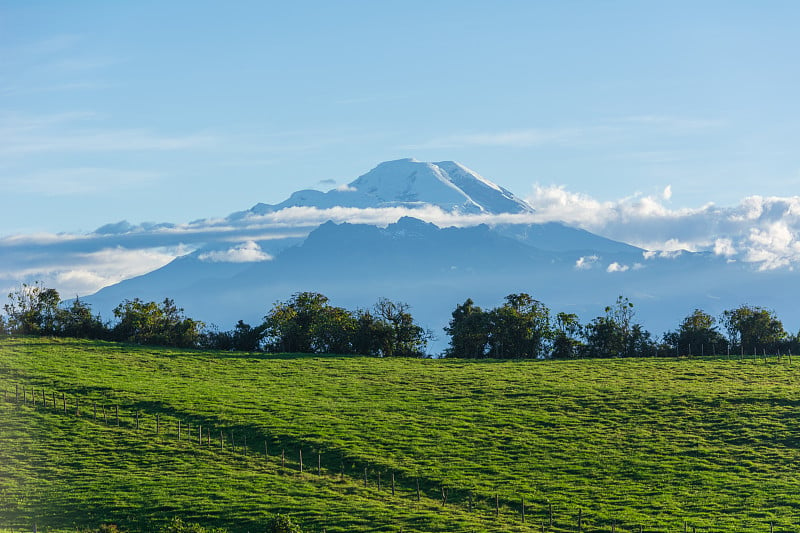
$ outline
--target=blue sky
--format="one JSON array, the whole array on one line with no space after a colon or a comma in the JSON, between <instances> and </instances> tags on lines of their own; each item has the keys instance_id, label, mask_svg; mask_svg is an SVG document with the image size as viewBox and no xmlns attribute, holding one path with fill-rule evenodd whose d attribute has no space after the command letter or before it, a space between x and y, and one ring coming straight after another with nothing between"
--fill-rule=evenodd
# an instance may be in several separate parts
<instances>
[{"instance_id":1,"label":"blue sky","mask_svg":"<svg viewBox=\"0 0 800 533\"><path fill-rule=\"evenodd\" d=\"M558 185L604 202L639 193L652 196L671 186L670 206L733 205L749 194L794 196L800 182L800 101L797 97L800 6L797 2L394 2L85 2L2 2L0 16L0 236L37 232L82 232L116 220L186 222L198 218L223 216L259 202L278 203L294 190L349 182L384 160L411 157L426 161L457 160L524 197L533 195L534 185Z\"/></svg>"}]
</instances>

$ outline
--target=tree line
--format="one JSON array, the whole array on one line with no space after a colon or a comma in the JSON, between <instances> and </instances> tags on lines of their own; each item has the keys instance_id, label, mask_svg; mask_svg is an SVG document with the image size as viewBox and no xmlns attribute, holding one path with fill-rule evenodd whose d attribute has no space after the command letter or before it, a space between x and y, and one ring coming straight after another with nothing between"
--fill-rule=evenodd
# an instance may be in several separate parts
<instances>
[{"instance_id":1,"label":"tree line","mask_svg":"<svg viewBox=\"0 0 800 533\"><path fill-rule=\"evenodd\" d=\"M332 305L326 296L315 292L300 292L271 306L260 324L253 326L240 320L232 330L224 331L189 317L169 298L161 302L146 302L139 299L125 300L113 310L114 320L106 323L81 299L62 301L57 291L36 283L23 285L11 292L0 316L0 334L56 336L108 340L150 345L242 351L367 355L381 357L424 357L433 333L415 322L407 304L380 297L373 308L350 310ZM788 334L774 311L756 306L744 305L724 311L718 319L697 308L683 319L676 329L665 333L658 339L636 321L634 304L621 295L603 314L583 325L575 313L553 312L542 302L525 293L507 295L502 304L486 311L469 299L455 307L445 331L450 339L443 356L457 358L529 358L640 357L737 353L799 352L800 336Z\"/></svg>"},{"instance_id":2,"label":"tree line","mask_svg":"<svg viewBox=\"0 0 800 533\"><path fill-rule=\"evenodd\" d=\"M0 315L0 335L12 334L83 338L173 347L218 349L223 350L305 353L352 354L387 357L424 357L432 333L415 322L407 304L380 298L372 308L352 311L331 305L324 295L312 292L295 293L289 300L275 303L265 316L262 323L253 327L240 319L232 330L225 331L185 316L184 311L168 298L161 302L146 302L139 299L125 300L113 310L114 322L105 322L98 314L93 314L90 306L78 298L64 303L56 290L35 283L22 285L10 293L4 307L5 315Z\"/></svg>"}]
</instances>

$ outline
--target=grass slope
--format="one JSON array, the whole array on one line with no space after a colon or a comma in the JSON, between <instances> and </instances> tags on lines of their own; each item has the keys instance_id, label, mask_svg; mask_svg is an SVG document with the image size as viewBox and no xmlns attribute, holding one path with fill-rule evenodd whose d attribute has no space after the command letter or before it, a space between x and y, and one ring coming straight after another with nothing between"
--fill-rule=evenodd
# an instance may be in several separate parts
<instances>
[{"instance_id":1,"label":"grass slope","mask_svg":"<svg viewBox=\"0 0 800 533\"><path fill-rule=\"evenodd\" d=\"M580 514L584 531L634 531L682 531L684 520L702 530L742 532L797 530L800 507L799 441L800 363L726 360L450 361L249 355L171 350L72 340L8 339L0 341L0 387L12 392L16 384L67 392L70 414L49 408L2 404L0 432L0 527L38 522L55 528L95 524L108 519L143 531L175 514L210 525L221 525L237 531L255 530L270 512L289 512L310 531L539 531L551 503L555 520L553 531L574 531ZM223 432L228 450L175 441L178 421ZM122 406L121 427L92 420L90 404ZM397 476L397 495L392 497L386 488L391 471ZM298 452L303 449L308 472L296 474ZM316 451L321 452L325 476L316 476ZM527 524L520 523L520 499L527 502ZM83 418L74 417L74 397L83 404ZM140 431L134 431L134 410L142 412ZM281 449L291 462L283 469L278 466ZM421 479L423 499L416 503L416 480ZM229 450L231 432L240 447L236 454ZM154 436L155 413L165 431ZM501 502L500 517L494 517L495 493ZM447 487L448 503L441 507L441 486ZM250 455L243 457L240 446L246 437ZM363 488L363 468L368 469L369 487ZM380 471L384 484L380 493L375 485ZM268 462L263 459L264 441L271 454ZM469 513L468 492L476 509Z\"/></svg>"}]
</instances>

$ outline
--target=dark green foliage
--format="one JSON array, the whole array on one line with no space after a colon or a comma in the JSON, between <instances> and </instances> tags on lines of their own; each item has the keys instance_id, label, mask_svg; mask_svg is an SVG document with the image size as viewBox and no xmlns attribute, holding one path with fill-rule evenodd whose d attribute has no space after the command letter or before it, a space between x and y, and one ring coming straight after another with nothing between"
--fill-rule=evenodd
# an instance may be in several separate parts
<instances>
[{"instance_id":1,"label":"dark green foliage","mask_svg":"<svg viewBox=\"0 0 800 533\"><path fill-rule=\"evenodd\" d=\"M132 300L126 300L115 308L113 312L118 321L111 331L112 338L116 340L138 344L144 344L181 347L194 347L200 345L203 323L184 316L183 309L176 307L174 301L168 298L160 304L153 302L145 302L136 298Z\"/></svg>"},{"instance_id":2,"label":"dark green foliage","mask_svg":"<svg viewBox=\"0 0 800 533\"><path fill-rule=\"evenodd\" d=\"M451 338L450 345L444 354L448 357L480 358L484 357L501 358L535 358L547 355L553 332L550 325L550 311L544 304L525 293L506 295L505 304L489 311L484 311L469 298L453 311L451 320L445 331Z\"/></svg>"},{"instance_id":3,"label":"dark green foliage","mask_svg":"<svg viewBox=\"0 0 800 533\"><path fill-rule=\"evenodd\" d=\"M664 342L668 345L670 354L691 355L709 355L713 353L724 353L727 349L727 341L721 333L717 330L715 318L700 310L696 309L682 321L677 331L669 332L664 335Z\"/></svg>"},{"instance_id":4,"label":"dark green foliage","mask_svg":"<svg viewBox=\"0 0 800 533\"><path fill-rule=\"evenodd\" d=\"M89 305L76 298L68 308L58 310L58 321L57 334L61 336L77 338L98 339L103 339L108 337L108 330L106 326L102 321L99 315L93 315Z\"/></svg>"},{"instance_id":5,"label":"dark green foliage","mask_svg":"<svg viewBox=\"0 0 800 533\"><path fill-rule=\"evenodd\" d=\"M605 308L605 316L597 317L584 327L585 345L583 350L586 357L644 357L656 355L656 344L652 341L651 334L640 325L633 322L635 314L633 302L620 295L614 305Z\"/></svg>"},{"instance_id":6,"label":"dark green foliage","mask_svg":"<svg viewBox=\"0 0 800 533\"><path fill-rule=\"evenodd\" d=\"M485 312L479 307L474 305L473 300L468 299L462 304L457 306L453 312L449 326L444 328L445 332L451 337L450 344L445 353L446 357L478 358L485 357L488 345L491 328L489 314Z\"/></svg>"},{"instance_id":7,"label":"dark green foliage","mask_svg":"<svg viewBox=\"0 0 800 533\"><path fill-rule=\"evenodd\" d=\"M552 338L552 332L550 326L550 311L544 304L525 293L506 295L505 303L501 306L492 310L489 314L490 329L488 355L497 358L534 358L546 355L547 351L547 342Z\"/></svg>"},{"instance_id":8,"label":"dark green foliage","mask_svg":"<svg viewBox=\"0 0 800 533\"><path fill-rule=\"evenodd\" d=\"M760 307L744 305L737 308L724 311L722 321L728 331L731 343L743 347L745 351L751 350L755 353L765 350L774 351L786 339L787 335L780 320L776 316L774 312Z\"/></svg>"},{"instance_id":9,"label":"dark green foliage","mask_svg":"<svg viewBox=\"0 0 800 533\"><path fill-rule=\"evenodd\" d=\"M282 514L277 514L267 523L266 533L302 533L301 528L293 522L289 516Z\"/></svg>"},{"instance_id":10,"label":"dark green foliage","mask_svg":"<svg viewBox=\"0 0 800 533\"><path fill-rule=\"evenodd\" d=\"M229 331L206 330L202 335L201 346L205 348L232 351L240 351L251 352L261 350L263 339L265 332L265 325L253 327L239 319L233 330Z\"/></svg>"},{"instance_id":11,"label":"dark green foliage","mask_svg":"<svg viewBox=\"0 0 800 533\"><path fill-rule=\"evenodd\" d=\"M0 317L0 333L7 332L24 335L45 335L95 339L107 338L108 331L99 316L92 315L90 306L77 298L68 306L64 307L59 294L55 289L47 288L38 282L32 285L23 284L8 295L9 302L3 306L8 316L7 322Z\"/></svg>"},{"instance_id":12,"label":"dark green foliage","mask_svg":"<svg viewBox=\"0 0 800 533\"><path fill-rule=\"evenodd\" d=\"M581 334L582 330L577 314L560 312L556 315L555 322L555 326L553 334L553 343L551 356L555 359L565 359L574 358L580 356L583 345L578 338Z\"/></svg>"},{"instance_id":13,"label":"dark green foliage","mask_svg":"<svg viewBox=\"0 0 800 533\"><path fill-rule=\"evenodd\" d=\"M180 517L176 517L171 520L169 524L159 530L160 533L225 533L227 530L220 528L207 528L195 523L190 523L184 522Z\"/></svg>"},{"instance_id":14,"label":"dark green foliage","mask_svg":"<svg viewBox=\"0 0 800 533\"><path fill-rule=\"evenodd\" d=\"M381 323L376 329L379 336L379 355L385 357L421 357L425 355L425 349L431 334L415 323L407 304L400 302L394 302L385 298L380 298L375 306L375 314Z\"/></svg>"},{"instance_id":15,"label":"dark green foliage","mask_svg":"<svg viewBox=\"0 0 800 533\"><path fill-rule=\"evenodd\" d=\"M23 335L51 335L55 333L60 300L58 292L54 289L44 287L40 282L31 285L23 284L18 288L8 294L8 303L3 306L8 318L8 328L15 333Z\"/></svg>"},{"instance_id":16,"label":"dark green foliage","mask_svg":"<svg viewBox=\"0 0 800 533\"><path fill-rule=\"evenodd\" d=\"M415 323L407 304L380 298L373 312L361 310L351 312L339 307L331 306L324 295L312 292L302 292L294 295L287 301L276 303L267 315L263 326L267 350L274 352L355 354L389 357L397 356L416 357L424 355L430 333Z\"/></svg>"}]
</instances>

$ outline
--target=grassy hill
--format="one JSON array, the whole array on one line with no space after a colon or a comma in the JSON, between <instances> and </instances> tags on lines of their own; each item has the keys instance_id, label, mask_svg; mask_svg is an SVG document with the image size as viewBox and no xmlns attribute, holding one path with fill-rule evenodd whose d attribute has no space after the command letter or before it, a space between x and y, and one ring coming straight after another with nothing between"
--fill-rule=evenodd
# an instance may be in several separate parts
<instances>
[{"instance_id":1,"label":"grassy hill","mask_svg":"<svg viewBox=\"0 0 800 533\"><path fill-rule=\"evenodd\" d=\"M76 529L111 521L131 530L151 530L174 516L235 531L257 531L273 512L288 513L308 531L542 531L576 531L579 519L584 531L684 531L684 522L700 531L761 532L798 531L800 508L800 360L652 359L560 361L477 361L254 355L172 350L75 340L4 339L0 341L0 515L0 528ZM304 471L299 473L299 452L303 451Z\"/></svg>"}]
</instances>

